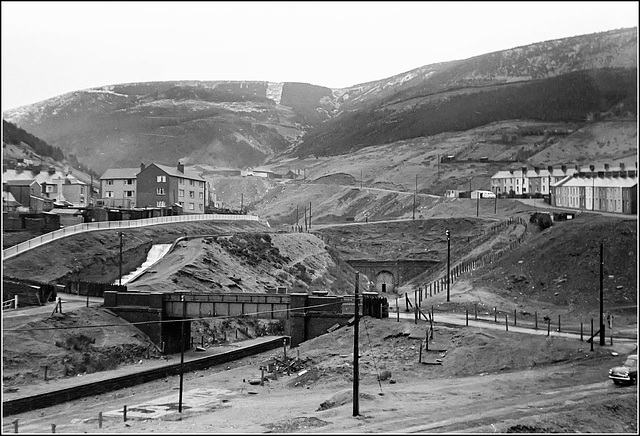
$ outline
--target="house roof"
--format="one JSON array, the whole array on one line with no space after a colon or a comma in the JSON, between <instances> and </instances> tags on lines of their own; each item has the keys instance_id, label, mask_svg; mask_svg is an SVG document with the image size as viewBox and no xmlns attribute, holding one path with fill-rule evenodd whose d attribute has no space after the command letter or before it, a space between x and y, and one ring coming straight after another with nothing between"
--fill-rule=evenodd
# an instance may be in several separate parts
<instances>
[{"instance_id":1,"label":"house roof","mask_svg":"<svg viewBox=\"0 0 640 436\"><path fill-rule=\"evenodd\" d=\"M2 183L4 183L9 186L30 186L35 183L39 183L36 180L32 179L27 179L23 180L7 180Z\"/></svg>"},{"instance_id":2,"label":"house roof","mask_svg":"<svg viewBox=\"0 0 640 436\"><path fill-rule=\"evenodd\" d=\"M159 164L150 164L154 165L165 172L169 175L174 177L190 179L201 181L206 181L198 173L189 168L184 167L184 173L178 171L177 167L171 167Z\"/></svg>"},{"instance_id":3,"label":"house roof","mask_svg":"<svg viewBox=\"0 0 640 436\"><path fill-rule=\"evenodd\" d=\"M581 187L621 187L623 188L637 186L637 177L567 177L554 186Z\"/></svg>"},{"instance_id":4,"label":"house roof","mask_svg":"<svg viewBox=\"0 0 640 436\"><path fill-rule=\"evenodd\" d=\"M139 167L137 168L111 168L106 170L104 174L100 178L101 180L108 179L135 179L137 174L141 171Z\"/></svg>"},{"instance_id":5,"label":"house roof","mask_svg":"<svg viewBox=\"0 0 640 436\"><path fill-rule=\"evenodd\" d=\"M46 171L42 171L35 175L30 171L17 171L13 169L9 169L3 172L3 180L7 181L14 180L34 180L41 184L58 184L60 183L86 185L86 183L80 181L74 176L70 174L63 174L62 172L58 171L52 174Z\"/></svg>"}]
</instances>

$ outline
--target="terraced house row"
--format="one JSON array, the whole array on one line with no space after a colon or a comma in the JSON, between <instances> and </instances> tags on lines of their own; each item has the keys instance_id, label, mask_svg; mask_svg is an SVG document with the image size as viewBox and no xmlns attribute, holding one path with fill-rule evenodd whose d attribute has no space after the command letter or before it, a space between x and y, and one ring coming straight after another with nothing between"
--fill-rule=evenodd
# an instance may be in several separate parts
<instances>
[{"instance_id":1,"label":"terraced house row","mask_svg":"<svg viewBox=\"0 0 640 436\"><path fill-rule=\"evenodd\" d=\"M626 214L637 214L637 161L634 169L628 169L623 162L617 167L613 168L606 164L599 167L591 165L586 169L581 169L579 165L568 169L564 164L559 169L550 166L545 169L537 167L531 169L524 167L518 170L502 170L492 176L492 190L496 195L526 197L547 197L550 205L567 208Z\"/></svg>"},{"instance_id":2,"label":"terraced house row","mask_svg":"<svg viewBox=\"0 0 640 436\"><path fill-rule=\"evenodd\" d=\"M205 208L207 204L207 182L198 173L186 168L180 163L174 167L153 163L149 165L141 164L139 168L107 169L100 179L102 197L96 205L118 208L130 209L135 208L161 208L179 206L183 213L193 213L200 214L205 213Z\"/></svg>"}]
</instances>

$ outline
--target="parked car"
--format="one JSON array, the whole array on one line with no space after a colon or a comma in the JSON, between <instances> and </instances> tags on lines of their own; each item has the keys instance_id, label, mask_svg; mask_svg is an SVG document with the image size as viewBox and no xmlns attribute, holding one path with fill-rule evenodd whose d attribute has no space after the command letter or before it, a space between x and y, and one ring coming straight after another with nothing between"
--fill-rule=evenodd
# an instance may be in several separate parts
<instances>
[{"instance_id":1,"label":"parked car","mask_svg":"<svg viewBox=\"0 0 640 436\"><path fill-rule=\"evenodd\" d=\"M611 378L615 384L620 385L635 384L637 379L638 355L636 354L634 355L629 355L625 362L622 366L614 367L609 370L609 378Z\"/></svg>"}]
</instances>

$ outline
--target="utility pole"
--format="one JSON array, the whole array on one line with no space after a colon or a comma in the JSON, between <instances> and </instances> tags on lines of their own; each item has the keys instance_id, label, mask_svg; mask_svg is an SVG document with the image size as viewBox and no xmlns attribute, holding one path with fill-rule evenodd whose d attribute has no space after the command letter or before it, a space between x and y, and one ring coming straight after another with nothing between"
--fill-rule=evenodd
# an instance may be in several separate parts
<instances>
[{"instance_id":1,"label":"utility pole","mask_svg":"<svg viewBox=\"0 0 640 436\"><path fill-rule=\"evenodd\" d=\"M298 233L299 229L299 207L297 204L296 209L296 230Z\"/></svg>"},{"instance_id":2,"label":"utility pole","mask_svg":"<svg viewBox=\"0 0 640 436\"><path fill-rule=\"evenodd\" d=\"M309 229L311 229L311 215L312 217L311 210L311 201L309 204Z\"/></svg>"},{"instance_id":3,"label":"utility pole","mask_svg":"<svg viewBox=\"0 0 640 436\"><path fill-rule=\"evenodd\" d=\"M355 300L354 321L354 346L353 379L353 416L359 416L359 368L358 364L359 352L358 342L359 332L359 312L358 301L359 297L358 293L359 287L359 272L356 272L355 283L355 295L354 302Z\"/></svg>"},{"instance_id":4,"label":"utility pole","mask_svg":"<svg viewBox=\"0 0 640 436\"><path fill-rule=\"evenodd\" d=\"M479 215L479 204L480 196L480 192L478 192L477 195L477 218Z\"/></svg>"},{"instance_id":5,"label":"utility pole","mask_svg":"<svg viewBox=\"0 0 640 436\"><path fill-rule=\"evenodd\" d=\"M241 193L241 199L240 214L242 214L243 208L243 199L244 195L245 194Z\"/></svg>"},{"instance_id":6,"label":"utility pole","mask_svg":"<svg viewBox=\"0 0 640 436\"><path fill-rule=\"evenodd\" d=\"M417 191L417 187L418 175L416 175L415 188L413 202L413 220L415 220L416 202Z\"/></svg>"},{"instance_id":7,"label":"utility pole","mask_svg":"<svg viewBox=\"0 0 640 436\"><path fill-rule=\"evenodd\" d=\"M119 248L119 286L122 286L122 245L123 239L122 241L123 233L119 232L120 243Z\"/></svg>"},{"instance_id":8,"label":"utility pole","mask_svg":"<svg viewBox=\"0 0 640 436\"><path fill-rule=\"evenodd\" d=\"M600 248L600 308L599 312L600 320L600 345L603 346L605 345L605 326L603 320L603 311L604 307L603 302L603 275L604 273L603 268L604 264L603 259L603 244L601 241Z\"/></svg>"},{"instance_id":9,"label":"utility pole","mask_svg":"<svg viewBox=\"0 0 640 436\"><path fill-rule=\"evenodd\" d=\"M305 205L305 219L304 217L305 223L305 232L309 231L308 230L307 213L307 209Z\"/></svg>"},{"instance_id":10,"label":"utility pole","mask_svg":"<svg viewBox=\"0 0 640 436\"><path fill-rule=\"evenodd\" d=\"M450 300L450 233L449 229L446 230L447 242L447 302L451 301Z\"/></svg>"},{"instance_id":11,"label":"utility pole","mask_svg":"<svg viewBox=\"0 0 640 436\"><path fill-rule=\"evenodd\" d=\"M181 295L181 299L183 312L183 319L181 322L181 342L180 340L181 348L180 376L179 393L179 402L178 409L179 413L182 413L182 406L183 386L184 364L184 325L186 318L186 302L183 295Z\"/></svg>"}]
</instances>

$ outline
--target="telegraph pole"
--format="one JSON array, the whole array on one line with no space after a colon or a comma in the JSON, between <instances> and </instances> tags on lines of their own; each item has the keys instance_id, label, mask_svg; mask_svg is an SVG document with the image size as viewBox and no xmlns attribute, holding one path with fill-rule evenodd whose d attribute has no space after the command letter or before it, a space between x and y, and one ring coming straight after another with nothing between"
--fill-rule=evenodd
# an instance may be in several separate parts
<instances>
[{"instance_id":1,"label":"telegraph pole","mask_svg":"<svg viewBox=\"0 0 640 436\"><path fill-rule=\"evenodd\" d=\"M449 229L446 230L447 242L447 302L451 301L450 300L450 233Z\"/></svg>"},{"instance_id":2,"label":"telegraph pole","mask_svg":"<svg viewBox=\"0 0 640 436\"><path fill-rule=\"evenodd\" d=\"M359 272L356 272L355 290L354 331L354 346L353 379L353 416L359 416L359 369L358 365L359 351L358 343L359 329L359 310L358 303L359 295L358 297L359 283Z\"/></svg>"},{"instance_id":3,"label":"telegraph pole","mask_svg":"<svg viewBox=\"0 0 640 436\"><path fill-rule=\"evenodd\" d=\"M299 230L299 207L297 204L296 209L296 232L300 231Z\"/></svg>"},{"instance_id":4,"label":"telegraph pole","mask_svg":"<svg viewBox=\"0 0 640 436\"><path fill-rule=\"evenodd\" d=\"M183 319L181 322L181 342L180 340L181 350L180 382L179 389L179 400L178 409L179 413L182 413L182 406L183 386L184 364L184 325L186 317L186 302L183 295L181 295L181 299L183 308Z\"/></svg>"},{"instance_id":5,"label":"telegraph pole","mask_svg":"<svg viewBox=\"0 0 640 436\"><path fill-rule=\"evenodd\" d=\"M413 202L413 220L415 220L416 202L417 191L417 187L418 175L416 175L415 188Z\"/></svg>"},{"instance_id":6,"label":"telegraph pole","mask_svg":"<svg viewBox=\"0 0 640 436\"><path fill-rule=\"evenodd\" d=\"M120 243L119 250L119 286L123 285L122 284L122 241L123 233L121 232L119 232Z\"/></svg>"},{"instance_id":7,"label":"telegraph pole","mask_svg":"<svg viewBox=\"0 0 640 436\"><path fill-rule=\"evenodd\" d=\"M311 201L309 204L309 224L308 226L310 230L311 228L311 215L312 217L311 210Z\"/></svg>"},{"instance_id":8,"label":"telegraph pole","mask_svg":"<svg viewBox=\"0 0 640 436\"><path fill-rule=\"evenodd\" d=\"M603 311L604 307L603 302L603 264L604 266L603 257L603 244L601 241L600 248L600 307L599 312L600 322L600 345L603 346L605 345L605 326L603 320Z\"/></svg>"}]
</instances>

